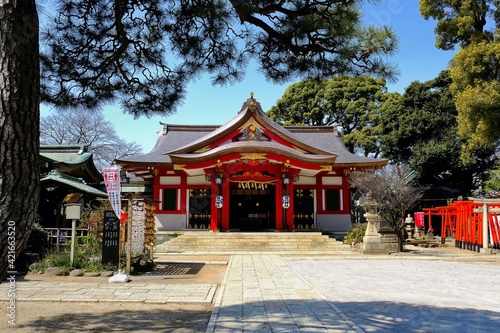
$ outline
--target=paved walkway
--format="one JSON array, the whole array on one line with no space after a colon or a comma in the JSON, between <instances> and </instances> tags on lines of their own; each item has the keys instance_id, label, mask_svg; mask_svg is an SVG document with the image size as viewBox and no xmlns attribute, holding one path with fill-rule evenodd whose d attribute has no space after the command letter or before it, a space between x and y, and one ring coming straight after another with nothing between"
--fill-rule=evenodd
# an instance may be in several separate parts
<instances>
[{"instance_id":1,"label":"paved walkway","mask_svg":"<svg viewBox=\"0 0 500 333\"><path fill-rule=\"evenodd\" d=\"M278 255L233 255L223 285L223 292L219 294L207 331L220 333L225 332L281 332L285 333L302 332L363 332L360 328L348 319L346 315L324 297L308 282L298 274Z\"/></svg>"},{"instance_id":2,"label":"paved walkway","mask_svg":"<svg viewBox=\"0 0 500 333\"><path fill-rule=\"evenodd\" d=\"M212 303L217 289L217 284L169 284L147 283L97 283L87 282L83 283L67 282L57 282L23 281L16 281L16 301L32 301L85 302L133 302L156 303ZM8 282L0 284L0 300L9 300L7 293L9 286Z\"/></svg>"},{"instance_id":3,"label":"paved walkway","mask_svg":"<svg viewBox=\"0 0 500 333\"><path fill-rule=\"evenodd\" d=\"M284 257L277 254L232 254L222 283L217 293L217 284L159 284L140 281L125 284L115 283L80 283L25 281L19 280L16 285L17 300L36 301L114 302L123 301L165 303L171 302L200 303L214 303L214 309L205 333L238 332L445 332L495 332L500 325L500 255L487 256L467 251L459 252L435 249L414 254L396 254L388 256L325 256ZM0 284L0 300L8 300L9 283Z\"/></svg>"}]
</instances>

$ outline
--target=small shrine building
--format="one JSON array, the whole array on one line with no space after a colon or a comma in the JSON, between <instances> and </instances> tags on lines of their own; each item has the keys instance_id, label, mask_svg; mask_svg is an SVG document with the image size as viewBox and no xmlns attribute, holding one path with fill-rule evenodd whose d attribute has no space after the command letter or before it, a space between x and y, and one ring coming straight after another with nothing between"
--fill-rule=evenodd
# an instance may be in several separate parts
<instances>
[{"instance_id":1,"label":"small shrine building","mask_svg":"<svg viewBox=\"0 0 500 333\"><path fill-rule=\"evenodd\" d=\"M222 126L163 124L163 131L159 132L156 145L149 153L121 158L116 161L122 168L153 185L153 197L156 202L156 227L158 231L169 231L194 229L251 231L290 230L311 229L335 232L346 232L351 226L351 199L352 195L348 181L349 172L353 170L382 168L387 164L387 160L359 156L351 153L345 148L342 139L335 126L281 126L265 115L258 101L251 96L243 105L237 115Z\"/></svg>"},{"instance_id":2,"label":"small shrine building","mask_svg":"<svg viewBox=\"0 0 500 333\"><path fill-rule=\"evenodd\" d=\"M41 189L40 196L40 204L38 210L38 218L43 227L50 228L57 228L71 227L71 221L66 220L62 213L64 205L68 204L77 203L84 205L89 203L98 198L108 198L107 193L100 190L101 184L103 178L100 172L95 166L93 158L93 153L89 152L89 144L81 145L40 145L39 165Z\"/></svg>"}]
</instances>

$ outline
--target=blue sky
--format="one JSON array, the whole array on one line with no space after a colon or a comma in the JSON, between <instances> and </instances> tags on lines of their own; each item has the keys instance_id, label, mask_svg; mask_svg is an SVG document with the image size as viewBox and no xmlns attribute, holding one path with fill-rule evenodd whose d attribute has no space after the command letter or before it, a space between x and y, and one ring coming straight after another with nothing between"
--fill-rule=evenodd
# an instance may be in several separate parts
<instances>
[{"instance_id":1,"label":"blue sky","mask_svg":"<svg viewBox=\"0 0 500 333\"><path fill-rule=\"evenodd\" d=\"M186 100L173 116L165 117L142 118L135 120L130 116L122 113L118 107L110 106L106 107L104 111L105 116L115 125L115 129L118 135L128 141L135 141L143 147L144 152L149 152L153 147L156 141L156 133L162 129L160 121L172 124L199 124L222 125L236 115L243 103L250 96L250 92L254 92L264 111L269 110L284 93L286 89L292 82L281 85L276 85L266 81L263 75L257 72L255 66L249 66L245 79L239 83L223 87L211 85L209 77L204 77L188 86ZM405 88L413 81L426 81L437 77L440 71L446 69L454 54L453 51L440 51L435 46L434 22L425 20L419 15L418 0L381 0L377 6L365 6L365 20L366 24L387 25L395 30L399 38L399 51L388 59L399 67L400 75L396 83L388 85L388 90L403 93ZM42 106L42 116L51 113L46 107Z\"/></svg>"}]
</instances>

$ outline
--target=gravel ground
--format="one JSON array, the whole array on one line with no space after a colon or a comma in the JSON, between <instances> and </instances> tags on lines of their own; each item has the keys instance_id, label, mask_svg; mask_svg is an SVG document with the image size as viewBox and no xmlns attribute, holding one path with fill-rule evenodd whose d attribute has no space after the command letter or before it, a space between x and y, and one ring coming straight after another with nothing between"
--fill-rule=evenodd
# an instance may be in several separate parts
<instances>
[{"instance_id":1,"label":"gravel ground","mask_svg":"<svg viewBox=\"0 0 500 333\"><path fill-rule=\"evenodd\" d=\"M417 260L409 258L377 259L373 257L369 259L296 259L288 258L290 265L303 276L352 320L366 332L498 332L500 325L500 261L474 262L467 260L460 261L426 260Z\"/></svg>"}]
</instances>

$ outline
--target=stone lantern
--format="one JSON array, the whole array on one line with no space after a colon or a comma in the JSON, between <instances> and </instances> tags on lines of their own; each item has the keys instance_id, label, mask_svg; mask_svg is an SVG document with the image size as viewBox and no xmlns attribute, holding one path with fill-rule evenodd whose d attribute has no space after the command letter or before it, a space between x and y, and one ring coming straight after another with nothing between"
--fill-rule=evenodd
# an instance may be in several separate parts
<instances>
[{"instance_id":1,"label":"stone lantern","mask_svg":"<svg viewBox=\"0 0 500 333\"><path fill-rule=\"evenodd\" d=\"M378 204L373 199L372 194L370 191L367 195L366 200L361 206L365 211L364 217L366 218L367 222L367 228L365 233L365 237L378 236L377 225L378 217L377 208ZM365 242L365 239L362 240Z\"/></svg>"},{"instance_id":2,"label":"stone lantern","mask_svg":"<svg viewBox=\"0 0 500 333\"><path fill-rule=\"evenodd\" d=\"M366 197L366 202L361 205L366 211L364 215L367 221L367 227L361 248L363 254L386 254L392 252L397 252L397 236L396 239L395 247L392 239L380 233L377 227L379 218L377 209L378 205L374 199L373 201L372 193L369 192Z\"/></svg>"},{"instance_id":3,"label":"stone lantern","mask_svg":"<svg viewBox=\"0 0 500 333\"><path fill-rule=\"evenodd\" d=\"M415 225L414 220L409 213L405 220L405 228L407 232L408 236L409 239L413 238L413 233L415 229Z\"/></svg>"}]
</instances>

